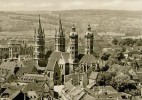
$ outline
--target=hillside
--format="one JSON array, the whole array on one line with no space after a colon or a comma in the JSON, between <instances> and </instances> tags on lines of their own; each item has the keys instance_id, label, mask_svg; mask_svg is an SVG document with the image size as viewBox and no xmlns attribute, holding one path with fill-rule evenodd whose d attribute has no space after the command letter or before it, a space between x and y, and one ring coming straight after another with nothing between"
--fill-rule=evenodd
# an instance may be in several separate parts
<instances>
[{"instance_id":1,"label":"hillside","mask_svg":"<svg viewBox=\"0 0 142 100\"><path fill-rule=\"evenodd\" d=\"M44 27L46 34L50 35L54 35L54 30L57 29L58 29L58 17L60 13L65 31L67 35L71 29L72 23L74 22L77 28L77 30L80 35L84 34L85 31L88 23L90 23L94 32L94 35L97 31L98 35L100 33L110 34L108 33L115 34L125 34L128 36L133 35L137 35L142 34L142 12L135 11L120 11L102 10L74 10L70 11L54 11L48 12L50 11L32 12L7 12L0 12L0 31L2 31L2 33L0 32L1 35L9 35L9 31L10 32L14 33L10 35L12 35L15 33L19 35L23 35L23 32L26 32L26 35L33 35L34 31L34 29L38 27L38 14L42 15L41 16L42 26Z\"/></svg>"}]
</instances>

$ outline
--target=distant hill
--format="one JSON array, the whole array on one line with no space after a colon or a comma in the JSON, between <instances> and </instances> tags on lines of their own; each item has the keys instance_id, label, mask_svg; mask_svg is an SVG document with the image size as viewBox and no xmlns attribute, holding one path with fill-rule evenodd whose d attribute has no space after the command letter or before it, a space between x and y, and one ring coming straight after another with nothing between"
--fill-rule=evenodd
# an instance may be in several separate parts
<instances>
[{"instance_id":1,"label":"distant hill","mask_svg":"<svg viewBox=\"0 0 142 100\"><path fill-rule=\"evenodd\" d=\"M55 29L58 29L58 17L60 13L62 20L64 29L67 35L71 29L72 23L74 22L76 26L78 33L82 35L83 34L85 34L86 28L88 24L91 24L94 34L97 33L102 32L106 33L113 32L119 34L133 35L137 35L142 34L142 12L138 11L127 11L107 10L74 10L66 11L68 10L64 11L38 11L32 12L28 11L14 12L5 12L1 11L0 14L0 27L2 31L19 32L20 35L20 31L34 31L34 29L38 27L38 14L42 15L41 16L42 25L45 30L46 33L53 35Z\"/></svg>"}]
</instances>

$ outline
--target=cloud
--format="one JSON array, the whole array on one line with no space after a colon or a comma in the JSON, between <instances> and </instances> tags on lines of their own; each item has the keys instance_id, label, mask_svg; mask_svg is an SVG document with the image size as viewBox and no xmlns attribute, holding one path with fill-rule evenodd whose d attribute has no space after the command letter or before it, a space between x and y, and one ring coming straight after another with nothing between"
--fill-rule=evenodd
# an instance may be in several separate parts
<instances>
[{"instance_id":1,"label":"cloud","mask_svg":"<svg viewBox=\"0 0 142 100\"><path fill-rule=\"evenodd\" d=\"M0 10L4 11L2 10L11 10L9 11L18 10L50 10L48 11L53 10L64 10L81 9L103 9L126 10L142 10L142 0L0 0L0 5L1 3Z\"/></svg>"}]
</instances>

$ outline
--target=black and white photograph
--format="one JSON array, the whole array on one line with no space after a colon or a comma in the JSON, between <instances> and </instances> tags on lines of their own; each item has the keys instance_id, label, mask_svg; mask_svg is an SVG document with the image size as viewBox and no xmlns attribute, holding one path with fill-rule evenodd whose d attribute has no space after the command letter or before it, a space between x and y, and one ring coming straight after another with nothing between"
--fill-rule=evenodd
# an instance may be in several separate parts
<instances>
[{"instance_id":1,"label":"black and white photograph","mask_svg":"<svg viewBox=\"0 0 142 100\"><path fill-rule=\"evenodd\" d=\"M0 0L0 100L142 100L142 0Z\"/></svg>"}]
</instances>

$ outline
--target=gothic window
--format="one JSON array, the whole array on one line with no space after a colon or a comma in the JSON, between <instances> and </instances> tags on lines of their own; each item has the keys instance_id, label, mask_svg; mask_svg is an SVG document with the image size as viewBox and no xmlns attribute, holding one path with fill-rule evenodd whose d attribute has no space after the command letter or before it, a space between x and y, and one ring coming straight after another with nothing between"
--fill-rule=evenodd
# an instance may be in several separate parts
<instances>
[{"instance_id":1,"label":"gothic window","mask_svg":"<svg viewBox=\"0 0 142 100\"><path fill-rule=\"evenodd\" d=\"M50 71L48 74L48 77L50 77Z\"/></svg>"},{"instance_id":2,"label":"gothic window","mask_svg":"<svg viewBox=\"0 0 142 100\"><path fill-rule=\"evenodd\" d=\"M54 77L56 81L57 80L59 79L58 73L56 72Z\"/></svg>"},{"instance_id":3,"label":"gothic window","mask_svg":"<svg viewBox=\"0 0 142 100\"><path fill-rule=\"evenodd\" d=\"M46 100L51 100L51 97L50 96L46 97L49 99Z\"/></svg>"}]
</instances>

